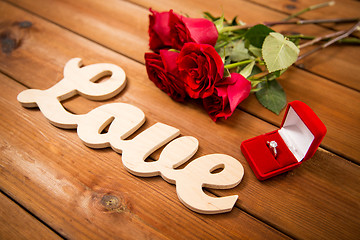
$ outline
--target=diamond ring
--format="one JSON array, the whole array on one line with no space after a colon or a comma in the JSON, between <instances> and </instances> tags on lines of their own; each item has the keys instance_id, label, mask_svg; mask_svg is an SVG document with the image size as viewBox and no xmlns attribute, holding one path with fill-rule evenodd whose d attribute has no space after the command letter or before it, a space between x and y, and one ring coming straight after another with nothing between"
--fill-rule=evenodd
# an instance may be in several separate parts
<instances>
[{"instance_id":1,"label":"diamond ring","mask_svg":"<svg viewBox=\"0 0 360 240\"><path fill-rule=\"evenodd\" d=\"M271 151L274 156L275 159L277 155L277 151L276 148L278 145L276 141L267 141L267 145Z\"/></svg>"}]
</instances>

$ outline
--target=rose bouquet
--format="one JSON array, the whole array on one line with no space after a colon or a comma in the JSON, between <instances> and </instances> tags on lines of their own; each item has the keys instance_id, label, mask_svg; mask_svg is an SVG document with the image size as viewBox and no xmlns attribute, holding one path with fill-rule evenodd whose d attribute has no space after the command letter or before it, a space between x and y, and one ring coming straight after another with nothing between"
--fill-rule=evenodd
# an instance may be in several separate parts
<instances>
[{"instance_id":1,"label":"rose bouquet","mask_svg":"<svg viewBox=\"0 0 360 240\"><path fill-rule=\"evenodd\" d=\"M205 109L214 121L221 117L227 118L233 113L239 103L249 95L251 88L251 83L239 73L224 74L224 62L214 47L218 39L218 32L216 26L210 21L206 19L202 19L188 18L177 14L172 11L159 13L155 11L151 10L149 31L150 39L150 49L154 51L153 53L145 53L146 67L150 80L154 82L156 86L165 92L172 98L177 101L183 101L187 97L201 100Z\"/></svg>"},{"instance_id":2,"label":"rose bouquet","mask_svg":"<svg viewBox=\"0 0 360 240\"><path fill-rule=\"evenodd\" d=\"M210 13L205 13L205 18L190 18L174 13L172 9L168 12L156 12L150 8L149 23L149 45L152 52L145 53L145 64L149 78L158 87L176 101L183 101L187 98L198 99L202 104L211 118L215 121L219 118L229 118L241 101L249 96L250 92L255 92L257 98L262 105L274 112L279 114L286 104L286 97L281 85L275 80L289 67L299 59L299 42L301 36L291 36L285 37L269 27L273 25L287 23L290 18L283 21L249 26L237 21L235 17L230 23L223 16L215 18ZM350 31L338 33L338 37L326 43L329 45L334 42L346 37L351 33ZM313 39L312 43L324 40L326 37ZM328 40L336 35L332 36L326 36Z\"/></svg>"}]
</instances>

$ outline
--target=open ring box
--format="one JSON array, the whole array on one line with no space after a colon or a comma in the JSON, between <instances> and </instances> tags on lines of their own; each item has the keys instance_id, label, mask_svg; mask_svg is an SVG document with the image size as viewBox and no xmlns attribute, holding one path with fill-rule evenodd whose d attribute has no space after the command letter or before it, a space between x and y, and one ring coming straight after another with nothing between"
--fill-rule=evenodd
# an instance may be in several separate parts
<instances>
[{"instance_id":1,"label":"open ring box","mask_svg":"<svg viewBox=\"0 0 360 240\"><path fill-rule=\"evenodd\" d=\"M268 133L243 141L241 145L241 150L256 176L259 180L264 180L293 169L299 166L304 161L312 157L315 153L326 133L326 127L309 106L300 101L293 101L288 104L280 129ZM276 158L267 144L268 141L276 141L277 145L276 149L277 153Z\"/></svg>"}]
</instances>

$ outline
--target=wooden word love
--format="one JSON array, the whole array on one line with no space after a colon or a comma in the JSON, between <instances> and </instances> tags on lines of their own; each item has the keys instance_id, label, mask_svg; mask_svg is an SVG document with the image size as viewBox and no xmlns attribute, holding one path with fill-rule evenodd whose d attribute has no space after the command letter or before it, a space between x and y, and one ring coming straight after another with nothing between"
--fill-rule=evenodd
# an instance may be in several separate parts
<instances>
[{"instance_id":1,"label":"wooden word love","mask_svg":"<svg viewBox=\"0 0 360 240\"><path fill-rule=\"evenodd\" d=\"M113 64L101 63L82 67L81 59L75 58L67 62L64 69L64 78L54 86L46 90L31 89L25 90L18 95L18 101L25 107L38 107L46 118L54 125L61 128L70 129L77 128L77 134L84 144L92 148L101 148L110 147L115 151L122 154L122 162L126 169L132 174L143 177L160 176L169 183L175 184L178 197L183 204L194 211L207 214L213 214L231 211L238 197L237 195L222 197L211 197L203 192L203 187L219 189L226 189L236 186L242 179L244 172L242 165L235 158L222 154L212 154L200 157L191 162L184 169L175 169L186 162L197 152L198 142L196 138L189 136L184 136L177 138L180 134L180 130L162 123L156 123L130 140L125 140L145 123L145 116L142 110L132 105L124 103L112 103L103 105L85 114L79 115L73 114L65 110L60 101L67 99L77 94L92 100L103 100L113 97L124 88L126 79L123 69ZM147 157L166 144L157 161L149 162L145 161ZM95 82L105 76L111 76L108 80L97 83ZM109 127L107 133L101 133L107 125ZM219 172L213 173L215 169L223 169Z\"/></svg>"}]
</instances>

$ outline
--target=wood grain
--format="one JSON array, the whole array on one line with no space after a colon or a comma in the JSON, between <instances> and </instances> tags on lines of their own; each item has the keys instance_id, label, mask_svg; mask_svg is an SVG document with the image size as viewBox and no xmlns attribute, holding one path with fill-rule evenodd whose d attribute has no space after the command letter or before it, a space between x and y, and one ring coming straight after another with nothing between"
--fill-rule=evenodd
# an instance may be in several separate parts
<instances>
[{"instance_id":1,"label":"wood grain","mask_svg":"<svg viewBox=\"0 0 360 240\"><path fill-rule=\"evenodd\" d=\"M71 6L75 2L69 1L65 5L62 1L58 7L63 9L60 14L55 14L55 7L44 11L42 1L17 1L17 3L62 25L110 48L120 52L143 63L143 55L147 48L147 10L138 6L134 6L126 2L108 2L106 9L101 1L93 2L91 6L75 14L76 6ZM358 110L360 96L358 92L333 83L325 78L317 76L296 68L290 68L290 73L284 75L281 82L287 94L288 100L303 100L324 120L328 130L327 135L322 143L324 147L359 164L360 149L356 147L360 144L360 129L357 127L360 121L360 114ZM352 46L343 48L336 47L330 50L332 56L321 53L315 60L310 60L311 66L315 66L318 60L326 64L320 68L322 72L330 72L335 79L345 79L356 84L360 83L357 78L360 70L357 66L357 59L360 49ZM207 10L216 14L220 11L217 7L218 3L209 2L206 6L201 7L202 3L197 1L182 2L172 1L156 2L138 1L137 3L147 7L153 6L158 10L163 10L173 8L181 12L187 12L193 16L200 16L202 11ZM259 21L259 19L275 20L283 17L283 15L250 3L243 2L244 6L240 9L233 9L234 2L224 2L224 11L227 16L239 15L251 22ZM262 107L253 96L240 105L242 109L278 126L281 124L282 115L278 116ZM71 18L80 15L84 19L91 19L98 22L88 28ZM133 16L123 15L129 18L120 20L122 14L117 15L112 10L111 5L115 10L133 12ZM120 34L128 31L128 27L133 29L134 36L124 35L122 39L113 33ZM108 15L117 16L111 23L103 19ZM121 22L130 25L125 28L115 25ZM130 46L126 41L131 37L135 37ZM118 40L117 44L108 42L109 38ZM264 12L260 16L252 14L254 12ZM137 21L131 21L134 16L139 17ZM337 53L342 53L343 57L337 58ZM325 102L331 103L331 107L324 105ZM342 74L334 74L333 71L340 71ZM336 62L327 63L329 59ZM139 37L143 41L136 41ZM130 48L135 52L128 52ZM123 41L127 44L122 45Z\"/></svg>"},{"instance_id":2,"label":"wood grain","mask_svg":"<svg viewBox=\"0 0 360 240\"><path fill-rule=\"evenodd\" d=\"M200 0L153 1L141 0L132 0L137 5L124 1L110 0L105 2L98 0L89 2L85 0L73 1L68 0L64 1L54 0L50 4L45 0L34 1L24 0L7 0L47 19L97 42L140 62L144 62L144 52L148 51L148 8L152 7L158 11L167 11L173 8L176 12L187 14L192 17L202 17L202 12L207 11L217 16L223 14L229 19L239 15L239 20L252 24L267 21L275 21L283 19L286 15L247 1L228 0L204 2ZM360 52L359 48L352 46L339 46L326 49L315 55L311 56L300 62L306 70L317 74L354 89L360 90L360 83L357 77L359 70L356 60ZM319 36L327 34L332 31L318 26L282 26L273 28L278 31L293 32L300 32L307 35Z\"/></svg>"},{"instance_id":3,"label":"wood grain","mask_svg":"<svg viewBox=\"0 0 360 240\"><path fill-rule=\"evenodd\" d=\"M181 104L172 101L148 80L144 66L63 29L3 3L5 12L11 12L11 16L5 15L9 21L13 21L21 16L33 22L37 30L30 33L32 37L24 40L22 46L7 57L1 55L0 70L28 87L43 89L48 88L62 78L61 68L71 57L80 56L86 59L85 64L101 62L110 62L123 67L128 76L128 84L123 93L112 100L133 104L143 110L148 118L146 127L157 120L178 128L185 135L192 135L200 140L200 148L197 156L210 153L219 152L235 156L244 165L245 173L244 179L239 186L231 190L211 192L224 196L235 193L240 195L237 206L267 223L296 238L314 238L325 237L329 239L344 237L353 238L358 235L358 221L359 207L356 201L359 197L359 167L328 152L320 151L311 159L298 169L266 182L257 181L241 154L239 147L241 141L275 129L275 127L238 109L231 119L215 124L200 107L191 103ZM194 219L187 226L197 230L197 237L213 234L226 237L218 232L206 234L202 224L196 222L205 221L230 231L227 236L248 236L254 233L261 237L267 231L279 234L267 226L251 218L245 213L238 210L227 215L220 215L212 218L184 213L171 186L158 178L144 179L133 178L118 165L119 161L117 155L106 150L99 153L87 149L79 143L75 133L56 129L49 125L38 111L16 108L16 114L8 116L10 126L14 126L13 119L34 118L37 122L41 120L41 130L21 122L19 126L23 126L31 132L13 137L10 133L6 138L10 146L19 146L23 137L40 136L39 142L45 142L45 137L55 142L38 149L38 142L26 147L27 154L42 162L45 169L50 167L55 175L64 175L66 180L72 182L71 186L85 186L90 192L80 189L86 199L94 195L98 198L95 204L106 195L114 193L120 199L125 198L132 206L136 206L138 217L151 226L148 230L138 221L135 225L136 233L149 232L155 237L164 237L158 232L178 236L176 233L184 231L177 228L166 230L166 222L175 220L163 209L172 209L180 219ZM68 218L74 217L75 226L56 218L57 214L69 213L54 200L45 204L41 198L56 199L46 191L40 199L33 195L39 188L48 189L37 183L25 195L18 187L14 192L28 208L35 211L50 222L54 222L53 218L57 219L53 227L73 236L85 236L89 234L107 236L105 233L83 224L86 209L75 205L78 212L72 213ZM65 103L66 108L77 114L85 113L97 106L104 104L87 101L82 98L77 98ZM19 91L13 84L3 90L9 94L4 102L11 102ZM12 179L16 184L7 183L6 189L13 189L26 174L20 170ZM104 217L89 219L95 221L97 227L109 224L110 220ZM29 196L38 200L46 206L46 211L29 201ZM105 229L112 233L124 234L124 229ZM169 117L169 113L173 116L183 116L184 121ZM61 157L51 160L54 153L61 153ZM185 237L191 236L191 229L183 233ZM157 210L145 213L150 205ZM128 216L121 219L126 223L132 219ZM54 182L57 178L51 175L48 180ZM91 216L104 216L96 211ZM34 121L28 120L28 124L34 125ZM13 152L7 156L11 161ZM59 138L68 142L55 141ZM243 220L229 220L238 217ZM50 212L51 216L46 217L46 212ZM142 232L137 226L145 228ZM8 168L13 169L13 165L9 164ZM306 188L308 194L302 194ZM162 206L153 205L160 202ZM234 227L235 222L241 225ZM74 150L78 154L73 157ZM68 43L65 47L62 42ZM130 177L132 181L125 180ZM52 35L51 41L47 40Z\"/></svg>"},{"instance_id":4,"label":"wood grain","mask_svg":"<svg viewBox=\"0 0 360 240\"><path fill-rule=\"evenodd\" d=\"M19 239L50 239L48 240L57 239L63 239L48 228L15 203L1 192L0 197L0 238L4 240Z\"/></svg>"},{"instance_id":5,"label":"wood grain","mask_svg":"<svg viewBox=\"0 0 360 240\"><path fill-rule=\"evenodd\" d=\"M141 179L131 175L122 167L120 156L111 150L95 150L85 147L75 132L58 129L51 125L42 115L40 111L24 109L12 99L25 87L0 74L2 88L6 94L1 95L0 102L1 109L7 112L6 117L1 115L1 151L2 159L0 181L2 187L20 203L66 238L95 239L142 239L146 238L155 239L162 239L173 238L179 239L220 237L226 239L249 237L259 239L267 235L276 238L287 238L284 235L255 219L238 209L234 209L229 215L220 215L212 217L193 213L185 208L178 200L175 192L175 188L158 178ZM207 224L213 227L208 228Z\"/></svg>"}]
</instances>

